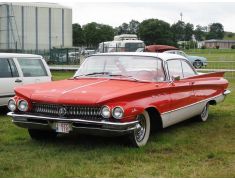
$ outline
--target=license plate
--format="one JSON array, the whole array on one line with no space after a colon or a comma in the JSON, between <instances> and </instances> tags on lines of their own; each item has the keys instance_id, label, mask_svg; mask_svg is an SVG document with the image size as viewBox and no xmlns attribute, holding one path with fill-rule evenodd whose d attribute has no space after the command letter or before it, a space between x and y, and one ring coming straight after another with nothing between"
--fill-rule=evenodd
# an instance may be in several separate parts
<instances>
[{"instance_id":1,"label":"license plate","mask_svg":"<svg viewBox=\"0 0 235 180\"><path fill-rule=\"evenodd\" d=\"M71 125L72 124L66 123L57 123L55 124L56 130L56 132L61 133L68 133L72 130Z\"/></svg>"}]
</instances>

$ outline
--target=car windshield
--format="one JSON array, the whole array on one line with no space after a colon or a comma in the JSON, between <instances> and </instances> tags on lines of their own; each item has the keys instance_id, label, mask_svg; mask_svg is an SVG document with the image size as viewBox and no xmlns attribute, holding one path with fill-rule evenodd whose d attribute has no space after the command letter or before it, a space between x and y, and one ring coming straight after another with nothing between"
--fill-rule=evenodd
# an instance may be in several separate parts
<instances>
[{"instance_id":1,"label":"car windshield","mask_svg":"<svg viewBox=\"0 0 235 180\"><path fill-rule=\"evenodd\" d=\"M87 77L95 77L116 78L114 79L120 78L124 79L140 81L155 82L165 81L165 75L162 66L162 60L153 57L137 56L131 56L103 55L101 56L92 56L87 58L75 74L74 78Z\"/></svg>"}]
</instances>

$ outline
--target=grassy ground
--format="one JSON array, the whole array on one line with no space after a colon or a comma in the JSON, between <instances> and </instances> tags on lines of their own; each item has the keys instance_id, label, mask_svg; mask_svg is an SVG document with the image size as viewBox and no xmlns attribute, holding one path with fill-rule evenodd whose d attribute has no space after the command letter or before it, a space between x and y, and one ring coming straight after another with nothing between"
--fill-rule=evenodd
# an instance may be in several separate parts
<instances>
[{"instance_id":1,"label":"grassy ground","mask_svg":"<svg viewBox=\"0 0 235 180\"><path fill-rule=\"evenodd\" d=\"M223 103L217 106L210 107L210 115L208 121L204 123L198 122L192 119L160 131L152 135L148 143L144 148L138 149L132 148L128 146L123 138L107 138L84 136L73 134L59 137L56 141L37 142L30 139L25 129L19 128L12 124L10 118L6 117L3 109L1 109L0 118L0 177L235 177L235 116L234 112L235 96L235 78L230 80L230 88L233 92ZM63 73L59 72L53 72L54 79L64 79L72 76L74 74L70 72Z\"/></svg>"}]
</instances>

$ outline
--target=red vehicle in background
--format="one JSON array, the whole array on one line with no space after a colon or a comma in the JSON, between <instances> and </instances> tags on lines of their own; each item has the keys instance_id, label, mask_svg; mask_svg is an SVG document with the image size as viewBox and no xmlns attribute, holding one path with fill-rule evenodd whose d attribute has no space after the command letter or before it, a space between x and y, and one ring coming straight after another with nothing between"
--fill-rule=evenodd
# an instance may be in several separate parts
<instances>
[{"instance_id":1,"label":"red vehicle in background","mask_svg":"<svg viewBox=\"0 0 235 180\"><path fill-rule=\"evenodd\" d=\"M179 50L179 49L173 46L163 45L148 45L150 46L145 46L145 52L160 52L158 53L170 50Z\"/></svg>"},{"instance_id":2,"label":"red vehicle in background","mask_svg":"<svg viewBox=\"0 0 235 180\"><path fill-rule=\"evenodd\" d=\"M143 146L147 143L150 134L150 130L159 127L165 128L172 125L195 116L201 121L205 121L208 119L209 105L215 105L224 100L225 96L231 92L227 89L228 85L228 81L223 78L224 73L222 72L203 74L198 74L191 64L187 59L179 55L163 53L136 53L108 53L93 55L87 58L72 78L65 80L33 85L22 86L15 89L16 96L8 101L8 108L12 111L7 114L13 118L13 123L23 128L27 128L31 138L39 140L42 139L54 138L60 133L69 133L72 131L88 134L117 135L127 135L131 144L137 147Z\"/></svg>"}]
</instances>

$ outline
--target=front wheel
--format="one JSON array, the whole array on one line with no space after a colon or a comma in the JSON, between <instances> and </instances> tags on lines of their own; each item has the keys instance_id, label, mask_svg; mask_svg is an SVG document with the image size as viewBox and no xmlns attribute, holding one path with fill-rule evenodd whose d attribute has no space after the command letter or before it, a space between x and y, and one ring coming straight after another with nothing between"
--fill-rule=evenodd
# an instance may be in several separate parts
<instances>
[{"instance_id":1,"label":"front wheel","mask_svg":"<svg viewBox=\"0 0 235 180\"><path fill-rule=\"evenodd\" d=\"M147 111L144 111L142 114L138 115L136 120L139 121L138 126L137 124L137 129L136 129L129 135L129 139L132 145L136 147L140 147L144 146L147 142L149 138L150 132L150 119L149 115Z\"/></svg>"},{"instance_id":2,"label":"front wheel","mask_svg":"<svg viewBox=\"0 0 235 180\"><path fill-rule=\"evenodd\" d=\"M193 62L193 66L197 69L201 68L203 65L203 63L199 60L195 60L197 61Z\"/></svg>"},{"instance_id":3,"label":"front wheel","mask_svg":"<svg viewBox=\"0 0 235 180\"><path fill-rule=\"evenodd\" d=\"M52 139L56 138L58 133L57 133L53 131L42 130L34 129L28 129L29 134L32 139L37 140L45 140Z\"/></svg>"}]
</instances>

